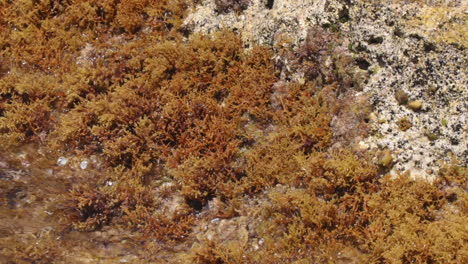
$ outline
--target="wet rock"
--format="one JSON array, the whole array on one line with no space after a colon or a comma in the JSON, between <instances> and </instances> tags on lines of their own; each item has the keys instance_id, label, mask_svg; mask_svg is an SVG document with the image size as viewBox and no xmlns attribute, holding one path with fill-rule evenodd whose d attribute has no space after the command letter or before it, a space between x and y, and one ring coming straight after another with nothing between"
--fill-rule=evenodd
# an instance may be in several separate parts
<instances>
[{"instance_id":1,"label":"wet rock","mask_svg":"<svg viewBox=\"0 0 468 264\"><path fill-rule=\"evenodd\" d=\"M287 45L288 50L296 50L306 40L307 32L310 28L317 25L334 32L339 32L344 38L349 51L353 52L358 68L371 74L370 78L363 84L362 91L371 95L370 100L376 109L374 115L385 122L373 122L373 129L375 133L360 143L382 149L389 149L394 155L394 170L399 171L409 170L425 178L427 170L439 169L440 160L448 162L447 152L452 152L461 164L467 165L466 151L468 139L466 114L468 107L468 82L466 64L467 59L466 4L461 1L433 1L429 4L392 2L370 1L307 0L303 1L276 0L270 8L266 7L264 0L252 0L250 6L241 13L232 12L219 15L215 11L214 1L204 0L186 20L185 26L196 32L210 33L224 27L239 31L247 46L254 44L265 44L273 47ZM437 140L429 141L425 133L439 127ZM398 121L404 118L411 124L411 129L400 129ZM303 77L292 72L286 77L292 80L298 81ZM424 161L412 160L420 151L426 155ZM413 101L407 108L408 97ZM447 126L441 126L442 119ZM274 58L280 61L285 61L280 58Z\"/></svg>"}]
</instances>

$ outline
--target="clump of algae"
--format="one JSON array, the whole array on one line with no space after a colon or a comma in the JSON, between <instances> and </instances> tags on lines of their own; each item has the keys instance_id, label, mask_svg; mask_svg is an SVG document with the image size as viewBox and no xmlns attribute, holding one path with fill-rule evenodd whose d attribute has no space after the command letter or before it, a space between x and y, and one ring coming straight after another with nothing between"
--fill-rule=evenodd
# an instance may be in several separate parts
<instances>
[{"instance_id":1,"label":"clump of algae","mask_svg":"<svg viewBox=\"0 0 468 264\"><path fill-rule=\"evenodd\" d=\"M133 241L131 250L142 263L323 263L331 261L338 263L462 263L467 261L464 223L466 219L466 168L454 164L441 171L438 180L431 184L402 175L394 179L382 175L382 168L372 162L373 154L351 149L336 143L352 141L336 131L343 122L331 122L340 118L353 118L354 136L366 135L366 116L370 109L346 99L345 95L360 87L353 72L354 59L338 48L339 37L320 28L312 28L307 40L297 53L285 53L295 64L292 68L305 73L303 82L278 82L277 70L283 66L273 64L271 49L257 46L247 51L236 34L225 30L208 36L192 34L182 27L182 19L191 1L34 1L0 2L0 63L0 139L5 153L13 153L30 143L44 151L49 162L60 155L70 155L80 159L96 155L101 163L99 169L82 172L70 170L53 177L39 173L45 167L31 161L29 178L2 177L0 188L1 216L11 222L29 213L18 202L32 199L55 215L53 226L28 232L14 232L2 225L0 241L2 260L19 263L72 263L84 256L91 260L105 257L109 264L117 260L93 248L101 238L104 245L115 244L115 240ZM228 220L243 216L249 220L248 242L198 239L197 234L202 226L214 216ZM224 209L210 212L214 200L220 200ZM44 186L55 181L62 182L55 188ZM264 241L255 248L250 241ZM3 176L9 168L1 167Z\"/></svg>"}]
</instances>

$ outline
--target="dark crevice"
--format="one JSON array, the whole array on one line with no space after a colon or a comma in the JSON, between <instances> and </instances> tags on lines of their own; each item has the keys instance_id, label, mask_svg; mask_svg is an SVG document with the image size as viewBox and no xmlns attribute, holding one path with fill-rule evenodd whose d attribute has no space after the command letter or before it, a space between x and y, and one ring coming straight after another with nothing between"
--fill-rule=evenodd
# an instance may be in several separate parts
<instances>
[{"instance_id":1,"label":"dark crevice","mask_svg":"<svg viewBox=\"0 0 468 264\"><path fill-rule=\"evenodd\" d=\"M268 9L272 9L274 4L274 0L267 0L266 6Z\"/></svg>"},{"instance_id":2,"label":"dark crevice","mask_svg":"<svg viewBox=\"0 0 468 264\"><path fill-rule=\"evenodd\" d=\"M383 37L379 37L371 36L368 41L369 44L379 44L383 43Z\"/></svg>"},{"instance_id":3,"label":"dark crevice","mask_svg":"<svg viewBox=\"0 0 468 264\"><path fill-rule=\"evenodd\" d=\"M404 37L404 32L398 27L397 26L394 30L394 35L401 38Z\"/></svg>"},{"instance_id":4,"label":"dark crevice","mask_svg":"<svg viewBox=\"0 0 468 264\"><path fill-rule=\"evenodd\" d=\"M201 200L197 199L186 199L186 204L191 208L197 211L198 211L202 210L203 206L203 202Z\"/></svg>"},{"instance_id":5,"label":"dark crevice","mask_svg":"<svg viewBox=\"0 0 468 264\"><path fill-rule=\"evenodd\" d=\"M363 58L359 58L357 59L356 60L356 64L360 69L364 70L368 70L369 66L370 68L370 63L366 60Z\"/></svg>"},{"instance_id":6,"label":"dark crevice","mask_svg":"<svg viewBox=\"0 0 468 264\"><path fill-rule=\"evenodd\" d=\"M341 23L345 23L351 20L350 16L349 15L349 10L346 8L342 9L339 13L339 20Z\"/></svg>"},{"instance_id":7,"label":"dark crevice","mask_svg":"<svg viewBox=\"0 0 468 264\"><path fill-rule=\"evenodd\" d=\"M424 45L424 51L427 52L435 51L436 49L436 48L435 44L429 42L425 42Z\"/></svg>"}]
</instances>

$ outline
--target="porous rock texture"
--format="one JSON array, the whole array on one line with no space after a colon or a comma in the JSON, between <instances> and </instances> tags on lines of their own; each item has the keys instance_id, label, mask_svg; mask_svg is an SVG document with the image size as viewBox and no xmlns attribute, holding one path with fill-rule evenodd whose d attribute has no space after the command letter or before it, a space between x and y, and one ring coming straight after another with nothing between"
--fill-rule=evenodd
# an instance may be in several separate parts
<instances>
[{"instance_id":1,"label":"porous rock texture","mask_svg":"<svg viewBox=\"0 0 468 264\"><path fill-rule=\"evenodd\" d=\"M305 0L301 1L283 0L251 0L247 8L230 12L220 11L214 0L203 0L184 21L187 29L198 32L209 33L225 27L239 31L246 45L263 44L275 47L285 38L289 40L290 50L296 50L306 39L308 30L315 25L321 26L342 36L345 42L337 45L346 46L353 56L358 67L370 75L359 93L367 93L375 109L371 116L373 134L358 144L362 148L379 151L388 149L393 157L393 174L409 170L414 177L423 177L431 180L442 163L457 159L460 164L466 166L468 154L467 115L468 96L467 83L467 53L468 35L467 31L468 5L466 1L402 1L324 0ZM286 65L282 70L281 79L301 80L302 72L285 72L289 64L278 53L276 59ZM402 129L399 125L402 119L411 126ZM403 94L408 100L402 100L395 94Z\"/></svg>"}]
</instances>

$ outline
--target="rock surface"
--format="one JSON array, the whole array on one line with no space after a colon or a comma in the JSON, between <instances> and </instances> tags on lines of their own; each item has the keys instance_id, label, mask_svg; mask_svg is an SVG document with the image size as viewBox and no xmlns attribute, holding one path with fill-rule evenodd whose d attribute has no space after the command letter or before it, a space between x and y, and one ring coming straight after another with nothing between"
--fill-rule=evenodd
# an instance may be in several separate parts
<instances>
[{"instance_id":1,"label":"rock surface","mask_svg":"<svg viewBox=\"0 0 468 264\"><path fill-rule=\"evenodd\" d=\"M249 7L241 12L220 13L216 8L215 0L204 0L185 21L186 28L197 32L208 33L225 27L239 31L246 45L259 44L274 46L285 36L291 41L290 49L296 49L305 41L308 29L315 25L319 25L339 34L345 38L347 46L355 59L357 66L371 75L362 91L369 94L371 102L374 106L373 123L374 130L371 136L360 143L360 147L378 150L390 150L394 162L393 173L411 171L412 175L432 179L442 162L449 162L454 158L466 166L468 154L468 129L466 113L468 108L467 71L467 3L462 1L427 1L423 4L412 1L360 1L316 0L296 1L278 0L274 1L252 0ZM300 76L293 75L293 79L300 80ZM407 97L402 103L401 94ZM406 124L402 129L401 120Z\"/></svg>"}]
</instances>

